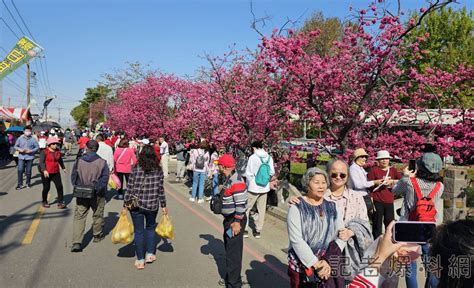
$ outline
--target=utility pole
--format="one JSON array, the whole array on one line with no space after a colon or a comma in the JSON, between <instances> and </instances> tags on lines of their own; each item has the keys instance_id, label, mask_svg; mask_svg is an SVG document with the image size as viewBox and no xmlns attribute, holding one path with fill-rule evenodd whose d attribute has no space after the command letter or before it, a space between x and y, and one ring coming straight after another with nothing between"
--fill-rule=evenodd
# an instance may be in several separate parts
<instances>
[{"instance_id":1,"label":"utility pole","mask_svg":"<svg viewBox=\"0 0 474 288\"><path fill-rule=\"evenodd\" d=\"M28 62L26 63L27 71L26 75L27 79L26 86L27 105L27 109L31 108L30 107L30 74L30 63Z\"/></svg>"},{"instance_id":2,"label":"utility pole","mask_svg":"<svg viewBox=\"0 0 474 288\"><path fill-rule=\"evenodd\" d=\"M58 121L60 124L61 118L61 112L62 108L60 106L59 104L57 110L58 108Z\"/></svg>"},{"instance_id":3,"label":"utility pole","mask_svg":"<svg viewBox=\"0 0 474 288\"><path fill-rule=\"evenodd\" d=\"M8 107L11 107L11 98L9 95L8 100Z\"/></svg>"}]
</instances>

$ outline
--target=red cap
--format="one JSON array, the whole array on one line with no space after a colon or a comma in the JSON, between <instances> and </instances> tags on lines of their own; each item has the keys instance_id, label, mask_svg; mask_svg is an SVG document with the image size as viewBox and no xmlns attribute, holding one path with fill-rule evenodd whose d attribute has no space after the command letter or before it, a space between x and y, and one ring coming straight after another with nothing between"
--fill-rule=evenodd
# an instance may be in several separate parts
<instances>
[{"instance_id":1,"label":"red cap","mask_svg":"<svg viewBox=\"0 0 474 288\"><path fill-rule=\"evenodd\" d=\"M232 156L228 154L225 154L221 156L218 161L218 164L227 168L234 168L235 166L235 160Z\"/></svg>"}]
</instances>

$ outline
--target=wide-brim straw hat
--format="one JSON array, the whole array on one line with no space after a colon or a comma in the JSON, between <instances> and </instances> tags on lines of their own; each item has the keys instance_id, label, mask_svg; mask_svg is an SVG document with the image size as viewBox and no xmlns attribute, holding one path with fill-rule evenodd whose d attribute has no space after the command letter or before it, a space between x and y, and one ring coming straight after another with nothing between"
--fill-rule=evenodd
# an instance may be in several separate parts
<instances>
[{"instance_id":1,"label":"wide-brim straw hat","mask_svg":"<svg viewBox=\"0 0 474 288\"><path fill-rule=\"evenodd\" d=\"M355 150L354 151L352 155L352 159L355 160L360 157L364 156L368 157L369 156L366 151L362 148L358 148Z\"/></svg>"}]
</instances>

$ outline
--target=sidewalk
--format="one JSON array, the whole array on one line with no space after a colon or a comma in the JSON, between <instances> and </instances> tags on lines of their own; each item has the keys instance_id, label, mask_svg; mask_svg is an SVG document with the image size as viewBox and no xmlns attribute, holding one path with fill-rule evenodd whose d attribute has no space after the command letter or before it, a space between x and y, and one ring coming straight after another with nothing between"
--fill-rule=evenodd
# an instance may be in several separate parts
<instances>
[{"instance_id":1,"label":"sidewalk","mask_svg":"<svg viewBox=\"0 0 474 288\"><path fill-rule=\"evenodd\" d=\"M269 209L266 214L265 223L261 239L255 239L251 233L249 233L249 238L245 239L245 241L251 241L253 245L259 245L262 249L266 249L283 263L287 263L287 250L289 241L287 236L286 215L285 215L276 209ZM169 166L170 173L168 178L165 180L168 184L173 186L173 190L177 191L189 199L192 187L185 185L189 183L185 183L175 181L176 159L171 159ZM417 273L417 278L420 288L425 281L424 268L420 260L418 260ZM193 203L189 202L193 205L198 205L206 208L210 215L221 218L219 215L214 215L210 210L208 201L201 204ZM398 285L392 287L396 287L404 288L406 287L404 274L398 280ZM209 195L210 191L205 191L204 195ZM395 205L401 205L400 200Z\"/></svg>"},{"instance_id":2,"label":"sidewalk","mask_svg":"<svg viewBox=\"0 0 474 288\"><path fill-rule=\"evenodd\" d=\"M245 238L245 241L251 241L253 245L257 245L265 250L269 250L273 256L277 257L282 263L287 263L287 254L288 242L286 222L281 219L274 217L269 213L267 213L263 230L261 233L261 239L255 239L250 229L249 232L249 238ZM186 185L188 183L177 182L175 179L176 163L176 159L171 159L169 166L170 173L168 178L164 181L173 186L173 190L177 191L181 194L186 196L186 200L190 197L191 187ZM213 214L210 209L208 200L201 204L197 204L197 202L188 202L192 205L202 206L211 216L222 220L222 216ZM210 191L205 190L204 194L209 196ZM248 221L252 223L252 219ZM252 225L249 227L253 227L253 223Z\"/></svg>"}]
</instances>

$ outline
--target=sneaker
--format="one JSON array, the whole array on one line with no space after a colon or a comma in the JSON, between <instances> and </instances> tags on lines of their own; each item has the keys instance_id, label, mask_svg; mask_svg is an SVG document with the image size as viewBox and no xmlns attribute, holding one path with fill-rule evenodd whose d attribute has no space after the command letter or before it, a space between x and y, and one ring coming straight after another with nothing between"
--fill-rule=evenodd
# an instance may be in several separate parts
<instances>
[{"instance_id":1,"label":"sneaker","mask_svg":"<svg viewBox=\"0 0 474 288\"><path fill-rule=\"evenodd\" d=\"M96 243L100 242L101 241L105 238L105 235L102 233L98 235L93 237L93 242Z\"/></svg>"},{"instance_id":2,"label":"sneaker","mask_svg":"<svg viewBox=\"0 0 474 288\"><path fill-rule=\"evenodd\" d=\"M259 231L255 231L254 233L254 237L257 239L260 239L261 237L261 235Z\"/></svg>"},{"instance_id":3,"label":"sneaker","mask_svg":"<svg viewBox=\"0 0 474 288\"><path fill-rule=\"evenodd\" d=\"M225 279L222 278L218 281L218 285L221 286L225 286Z\"/></svg>"},{"instance_id":4,"label":"sneaker","mask_svg":"<svg viewBox=\"0 0 474 288\"><path fill-rule=\"evenodd\" d=\"M115 199L120 200L124 200L124 195L120 194L116 196L118 197Z\"/></svg>"},{"instance_id":5,"label":"sneaker","mask_svg":"<svg viewBox=\"0 0 474 288\"><path fill-rule=\"evenodd\" d=\"M244 231L243 237L245 238L249 238L249 234L248 231Z\"/></svg>"},{"instance_id":6,"label":"sneaker","mask_svg":"<svg viewBox=\"0 0 474 288\"><path fill-rule=\"evenodd\" d=\"M212 198L212 196L207 197L205 199L206 201L210 201Z\"/></svg>"},{"instance_id":7,"label":"sneaker","mask_svg":"<svg viewBox=\"0 0 474 288\"><path fill-rule=\"evenodd\" d=\"M75 243L72 245L71 252L82 252L81 244L79 243Z\"/></svg>"},{"instance_id":8,"label":"sneaker","mask_svg":"<svg viewBox=\"0 0 474 288\"><path fill-rule=\"evenodd\" d=\"M58 203L57 206L58 209L65 209L66 207L67 206L63 203Z\"/></svg>"},{"instance_id":9,"label":"sneaker","mask_svg":"<svg viewBox=\"0 0 474 288\"><path fill-rule=\"evenodd\" d=\"M31 188L31 185L28 185L24 186L24 188L29 189Z\"/></svg>"},{"instance_id":10,"label":"sneaker","mask_svg":"<svg viewBox=\"0 0 474 288\"><path fill-rule=\"evenodd\" d=\"M22 186L18 186L17 185L16 190L20 190L24 188Z\"/></svg>"},{"instance_id":11,"label":"sneaker","mask_svg":"<svg viewBox=\"0 0 474 288\"><path fill-rule=\"evenodd\" d=\"M43 202L42 205L44 208L50 208L50 204L49 206L48 202Z\"/></svg>"},{"instance_id":12,"label":"sneaker","mask_svg":"<svg viewBox=\"0 0 474 288\"><path fill-rule=\"evenodd\" d=\"M197 203L200 204L200 203L204 203L204 200L202 199L198 199Z\"/></svg>"},{"instance_id":13,"label":"sneaker","mask_svg":"<svg viewBox=\"0 0 474 288\"><path fill-rule=\"evenodd\" d=\"M190 203L191 202L195 202L195 198L191 198L193 197L189 198Z\"/></svg>"}]
</instances>

